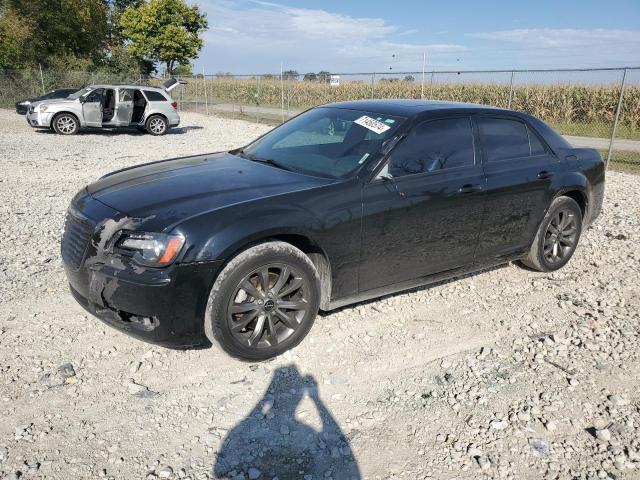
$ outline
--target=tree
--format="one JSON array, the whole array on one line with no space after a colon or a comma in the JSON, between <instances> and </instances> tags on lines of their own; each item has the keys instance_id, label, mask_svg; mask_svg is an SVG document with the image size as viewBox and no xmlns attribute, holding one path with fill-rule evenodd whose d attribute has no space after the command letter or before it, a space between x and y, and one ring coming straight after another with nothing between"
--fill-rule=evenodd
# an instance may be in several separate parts
<instances>
[{"instance_id":1,"label":"tree","mask_svg":"<svg viewBox=\"0 0 640 480\"><path fill-rule=\"evenodd\" d=\"M318 81L322 83L327 83L329 82L331 77L331 73L327 71L321 70L323 71L318 72L317 77L318 77Z\"/></svg>"},{"instance_id":2,"label":"tree","mask_svg":"<svg viewBox=\"0 0 640 480\"><path fill-rule=\"evenodd\" d=\"M407 82L413 82L415 81L415 77L412 75L407 75L404 77L404 81Z\"/></svg>"},{"instance_id":3,"label":"tree","mask_svg":"<svg viewBox=\"0 0 640 480\"><path fill-rule=\"evenodd\" d=\"M175 69L179 64L186 65L197 56L203 45L203 41L199 34L203 32L208 26L205 14L200 12L198 6L189 7L184 0L152 0L138 7L127 7L117 21L122 35L128 42L131 53L157 62L166 63L168 74L173 74Z\"/></svg>"},{"instance_id":4,"label":"tree","mask_svg":"<svg viewBox=\"0 0 640 480\"><path fill-rule=\"evenodd\" d=\"M34 55L33 48L33 44L30 40L32 35L32 26L26 19L22 17L13 9L2 9L0 6L0 68L18 68L28 64Z\"/></svg>"},{"instance_id":5,"label":"tree","mask_svg":"<svg viewBox=\"0 0 640 480\"><path fill-rule=\"evenodd\" d=\"M0 68L18 68L40 63L44 67L60 63L60 59L70 58L89 59L96 62L103 57L106 49L107 25L107 6L103 0L5 0L0 2Z\"/></svg>"},{"instance_id":6,"label":"tree","mask_svg":"<svg viewBox=\"0 0 640 480\"><path fill-rule=\"evenodd\" d=\"M312 72L304 74L303 81L315 82L318 79L316 74Z\"/></svg>"},{"instance_id":7,"label":"tree","mask_svg":"<svg viewBox=\"0 0 640 480\"><path fill-rule=\"evenodd\" d=\"M296 80L299 78L300 74L295 70L288 70L283 72L283 79L286 80Z\"/></svg>"}]
</instances>

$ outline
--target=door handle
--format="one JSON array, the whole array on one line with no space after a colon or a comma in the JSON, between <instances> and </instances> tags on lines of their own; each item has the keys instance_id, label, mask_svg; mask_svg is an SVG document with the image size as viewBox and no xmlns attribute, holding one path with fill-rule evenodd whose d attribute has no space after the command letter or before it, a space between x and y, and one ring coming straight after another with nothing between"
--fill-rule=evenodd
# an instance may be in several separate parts
<instances>
[{"instance_id":1,"label":"door handle","mask_svg":"<svg viewBox=\"0 0 640 480\"><path fill-rule=\"evenodd\" d=\"M537 174L538 179L546 179L550 178L554 176L554 172L545 170L542 171Z\"/></svg>"},{"instance_id":2,"label":"door handle","mask_svg":"<svg viewBox=\"0 0 640 480\"><path fill-rule=\"evenodd\" d=\"M478 184L466 184L459 188L458 193L465 194L469 193L473 193L481 190L481 186Z\"/></svg>"}]
</instances>

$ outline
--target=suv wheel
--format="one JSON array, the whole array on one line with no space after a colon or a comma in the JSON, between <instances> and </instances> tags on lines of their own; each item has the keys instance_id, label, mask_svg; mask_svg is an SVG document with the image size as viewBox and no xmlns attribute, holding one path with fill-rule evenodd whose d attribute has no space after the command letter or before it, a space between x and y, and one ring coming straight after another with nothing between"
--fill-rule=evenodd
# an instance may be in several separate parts
<instances>
[{"instance_id":1,"label":"suv wheel","mask_svg":"<svg viewBox=\"0 0 640 480\"><path fill-rule=\"evenodd\" d=\"M555 199L541 223L528 256L523 260L524 264L538 271L547 272L556 270L564 266L570 259L575 251L581 234L582 224L582 212L578 204L571 198L562 196Z\"/></svg>"},{"instance_id":2,"label":"suv wheel","mask_svg":"<svg viewBox=\"0 0 640 480\"><path fill-rule=\"evenodd\" d=\"M296 346L308 334L318 312L320 284L317 270L309 258L300 250L287 243L275 241L257 245L244 251L231 260L218 276L211 290L205 316L205 332L212 343L217 343L230 355L247 360L264 360L278 355Z\"/></svg>"},{"instance_id":3,"label":"suv wheel","mask_svg":"<svg viewBox=\"0 0 640 480\"><path fill-rule=\"evenodd\" d=\"M167 132L168 126L167 120L163 117L159 115L151 115L147 120L145 126L147 132L155 136L163 135Z\"/></svg>"},{"instance_id":4,"label":"suv wheel","mask_svg":"<svg viewBox=\"0 0 640 480\"><path fill-rule=\"evenodd\" d=\"M55 132L62 135L72 135L77 133L79 129L79 123L77 119L74 115L67 113L62 113L53 118L52 125Z\"/></svg>"}]
</instances>

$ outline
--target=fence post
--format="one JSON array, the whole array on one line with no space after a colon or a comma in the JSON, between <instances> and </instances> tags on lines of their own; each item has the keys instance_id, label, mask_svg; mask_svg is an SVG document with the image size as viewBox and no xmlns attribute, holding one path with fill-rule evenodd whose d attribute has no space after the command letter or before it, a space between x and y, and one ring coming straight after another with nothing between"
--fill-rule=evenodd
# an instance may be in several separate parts
<instances>
[{"instance_id":1,"label":"fence post","mask_svg":"<svg viewBox=\"0 0 640 480\"><path fill-rule=\"evenodd\" d=\"M260 85L261 75L257 75L256 78L256 123L260 123Z\"/></svg>"},{"instance_id":2,"label":"fence post","mask_svg":"<svg viewBox=\"0 0 640 480\"><path fill-rule=\"evenodd\" d=\"M423 52L422 74L421 79L421 99L424 99L424 88L425 74L426 56L426 52Z\"/></svg>"},{"instance_id":3,"label":"fence post","mask_svg":"<svg viewBox=\"0 0 640 480\"><path fill-rule=\"evenodd\" d=\"M507 109L511 109L513 94L513 89L514 71L511 72L510 83L509 96Z\"/></svg>"},{"instance_id":4,"label":"fence post","mask_svg":"<svg viewBox=\"0 0 640 480\"><path fill-rule=\"evenodd\" d=\"M429 98L432 99L433 99L433 87L434 71L432 71L430 77L430 91Z\"/></svg>"},{"instance_id":5,"label":"fence post","mask_svg":"<svg viewBox=\"0 0 640 480\"><path fill-rule=\"evenodd\" d=\"M39 64L39 68L41 80L43 96L46 93L45 90L43 75L43 73L42 69L41 64Z\"/></svg>"},{"instance_id":6,"label":"fence post","mask_svg":"<svg viewBox=\"0 0 640 480\"><path fill-rule=\"evenodd\" d=\"M607 158L605 169L607 170L609 165L610 160L612 155L617 128L619 120L619 117L622 106L624 92L626 81L627 72L627 68L624 68L621 84L621 89L616 110L615 115L610 142Z\"/></svg>"},{"instance_id":7,"label":"fence post","mask_svg":"<svg viewBox=\"0 0 640 480\"><path fill-rule=\"evenodd\" d=\"M208 117L209 113L208 102L208 88L204 67L203 68L202 72L203 78L204 93L205 101L206 114Z\"/></svg>"},{"instance_id":8,"label":"fence post","mask_svg":"<svg viewBox=\"0 0 640 480\"><path fill-rule=\"evenodd\" d=\"M372 73L371 82L371 98L374 98L375 84L375 73L376 72Z\"/></svg>"},{"instance_id":9,"label":"fence post","mask_svg":"<svg viewBox=\"0 0 640 480\"><path fill-rule=\"evenodd\" d=\"M281 112L282 122L283 124L285 119L284 104L284 85L283 70L283 66L281 61L280 75L281 91Z\"/></svg>"}]
</instances>

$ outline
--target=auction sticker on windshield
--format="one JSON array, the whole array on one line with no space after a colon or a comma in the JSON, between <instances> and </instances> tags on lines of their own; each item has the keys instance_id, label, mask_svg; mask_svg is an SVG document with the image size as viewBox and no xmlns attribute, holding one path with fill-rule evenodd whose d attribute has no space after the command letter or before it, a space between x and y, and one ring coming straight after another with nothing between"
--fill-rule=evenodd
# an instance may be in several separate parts
<instances>
[{"instance_id":1,"label":"auction sticker on windshield","mask_svg":"<svg viewBox=\"0 0 640 480\"><path fill-rule=\"evenodd\" d=\"M358 124L372 131L377 134L380 134L390 129L391 127L384 123L365 115L353 121Z\"/></svg>"}]
</instances>

